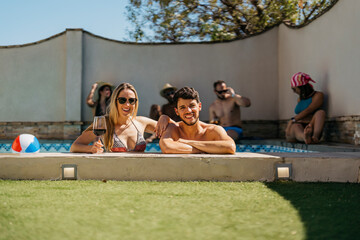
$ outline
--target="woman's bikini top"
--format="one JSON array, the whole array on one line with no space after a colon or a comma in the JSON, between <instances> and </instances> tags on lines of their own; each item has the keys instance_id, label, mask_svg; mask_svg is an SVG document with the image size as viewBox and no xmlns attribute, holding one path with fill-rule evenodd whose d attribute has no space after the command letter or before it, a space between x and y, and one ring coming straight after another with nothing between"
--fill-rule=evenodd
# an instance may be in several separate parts
<instances>
[{"instance_id":1,"label":"woman's bikini top","mask_svg":"<svg viewBox=\"0 0 360 240\"><path fill-rule=\"evenodd\" d=\"M114 142L113 146L111 150L113 152L129 152L133 151L138 152L144 152L146 148L146 142L144 138L142 133L137 129L136 125L132 122L132 123L135 127L137 131L137 140L134 149L130 150L128 149L118 137L116 134L117 133L114 133L113 138Z\"/></svg>"},{"instance_id":2,"label":"woman's bikini top","mask_svg":"<svg viewBox=\"0 0 360 240\"><path fill-rule=\"evenodd\" d=\"M295 108L295 114L298 114L304 110L309 107L309 106L312 102L312 97L308 97L310 98L300 100L297 104Z\"/></svg>"}]
</instances>

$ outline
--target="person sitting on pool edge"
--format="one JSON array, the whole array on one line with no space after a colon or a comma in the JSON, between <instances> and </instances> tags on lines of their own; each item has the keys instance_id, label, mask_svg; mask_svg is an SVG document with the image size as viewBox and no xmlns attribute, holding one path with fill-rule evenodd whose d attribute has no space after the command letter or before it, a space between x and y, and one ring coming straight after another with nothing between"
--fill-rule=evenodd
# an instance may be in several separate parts
<instances>
[{"instance_id":1,"label":"person sitting on pool edge","mask_svg":"<svg viewBox=\"0 0 360 240\"><path fill-rule=\"evenodd\" d=\"M322 92L314 90L313 86L310 82L315 82L307 73L298 72L292 76L291 81L291 87L294 92L299 95L298 102L295 109L295 113L296 115L289 120L287 127L285 131L286 139L289 142L305 142L305 144L314 144L319 143L323 131L326 115L325 111L323 110L324 96Z\"/></svg>"},{"instance_id":2,"label":"person sitting on pool edge","mask_svg":"<svg viewBox=\"0 0 360 240\"><path fill-rule=\"evenodd\" d=\"M251 103L250 99L235 93L234 89L226 85L225 81L221 80L217 80L213 85L215 94L216 94L217 98L211 105L209 109L209 115L210 123L215 123L221 125L226 130L227 134L231 137L236 141L240 139L243 133L240 107L250 107Z\"/></svg>"},{"instance_id":3,"label":"person sitting on pool edge","mask_svg":"<svg viewBox=\"0 0 360 240\"><path fill-rule=\"evenodd\" d=\"M131 84L127 83L122 83L113 92L106 117L106 132L102 137L103 143L99 140L95 142L96 136L93 132L93 127L92 125L88 128L75 140L70 149L70 152L85 153L101 153L104 151L103 146L106 152L144 152L146 148L146 143L142 133L147 132L153 133L155 131L159 136L164 130L170 121L173 122L168 116L163 115L159 118L158 125L156 121L146 117L141 116L137 116L138 104L139 104L137 92ZM95 144L88 145L93 142Z\"/></svg>"},{"instance_id":4,"label":"person sitting on pool edge","mask_svg":"<svg viewBox=\"0 0 360 240\"><path fill-rule=\"evenodd\" d=\"M174 96L175 110L176 114L180 117L181 121L177 123L169 123L160 140L160 147L163 153L203 153L222 154L226 153L230 154L234 154L236 149L234 140L230 137L222 127L217 125L204 123L199 120L199 114L201 110L201 104L198 93L194 88L184 87L175 92Z\"/></svg>"}]
</instances>

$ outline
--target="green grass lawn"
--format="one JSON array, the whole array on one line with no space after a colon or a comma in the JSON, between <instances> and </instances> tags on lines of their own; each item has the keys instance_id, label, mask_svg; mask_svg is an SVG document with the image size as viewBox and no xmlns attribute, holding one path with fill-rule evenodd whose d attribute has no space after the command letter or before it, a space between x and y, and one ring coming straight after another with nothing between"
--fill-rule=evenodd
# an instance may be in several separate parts
<instances>
[{"instance_id":1,"label":"green grass lawn","mask_svg":"<svg viewBox=\"0 0 360 240\"><path fill-rule=\"evenodd\" d=\"M360 184L306 183L280 182L276 183L242 182L134 182L109 181L105 183L100 181L8 181L0 180L0 239L146 239L351 239L360 238Z\"/></svg>"}]
</instances>

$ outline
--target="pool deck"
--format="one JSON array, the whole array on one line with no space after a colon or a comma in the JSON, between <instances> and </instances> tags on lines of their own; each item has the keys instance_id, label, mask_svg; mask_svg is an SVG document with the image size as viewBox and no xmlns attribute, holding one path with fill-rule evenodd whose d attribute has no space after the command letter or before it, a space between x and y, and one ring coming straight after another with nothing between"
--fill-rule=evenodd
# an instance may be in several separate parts
<instances>
[{"instance_id":1,"label":"pool deck","mask_svg":"<svg viewBox=\"0 0 360 240\"><path fill-rule=\"evenodd\" d=\"M29 154L23 153L15 154L4 153L0 154L0 179L6 179L23 180L27 179L36 180L62 180L62 164L75 164L77 168L77 180L84 180L128 180L141 181L147 180L155 181L276 181L276 164L292 163L292 173L291 180L298 182L345 182L360 183L360 152L354 151L345 152L277 153L237 153L233 155L185 154L127 153L82 154L66 153L41 153Z\"/></svg>"}]
</instances>

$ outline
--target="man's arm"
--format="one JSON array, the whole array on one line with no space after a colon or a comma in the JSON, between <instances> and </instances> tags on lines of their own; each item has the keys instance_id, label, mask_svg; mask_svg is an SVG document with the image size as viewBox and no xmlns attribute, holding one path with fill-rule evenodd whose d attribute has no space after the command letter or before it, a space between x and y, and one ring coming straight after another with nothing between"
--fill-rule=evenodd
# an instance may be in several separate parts
<instances>
[{"instance_id":1,"label":"man's arm","mask_svg":"<svg viewBox=\"0 0 360 240\"><path fill-rule=\"evenodd\" d=\"M226 132L222 127L218 126L213 126L215 127L211 130L207 130L213 132L209 133L209 138L214 139L215 140L201 141L193 140L179 139L179 142L187 144L199 150L207 153L218 154L234 154L236 150L235 142L232 138L228 136Z\"/></svg>"},{"instance_id":2,"label":"man's arm","mask_svg":"<svg viewBox=\"0 0 360 240\"><path fill-rule=\"evenodd\" d=\"M160 147L163 153L173 153L186 154L197 153L201 153L201 151L192 146L188 144L182 143L178 141L179 139L178 127L174 124L170 123L165 131L162 136L159 142Z\"/></svg>"},{"instance_id":3,"label":"man's arm","mask_svg":"<svg viewBox=\"0 0 360 240\"><path fill-rule=\"evenodd\" d=\"M217 117L215 113L215 109L214 109L215 107L213 102L209 108L209 122L213 124L216 124L216 119Z\"/></svg>"},{"instance_id":4,"label":"man's arm","mask_svg":"<svg viewBox=\"0 0 360 240\"><path fill-rule=\"evenodd\" d=\"M246 97L244 97L240 95L235 93L234 89L229 87L230 88L228 88L231 95L231 97L233 97L234 98L237 105L245 107L250 107L251 103L250 99Z\"/></svg>"},{"instance_id":5,"label":"man's arm","mask_svg":"<svg viewBox=\"0 0 360 240\"><path fill-rule=\"evenodd\" d=\"M251 103L250 99L239 95L240 94L235 94L234 98L235 98L236 103L240 106L246 107L250 107Z\"/></svg>"}]
</instances>

